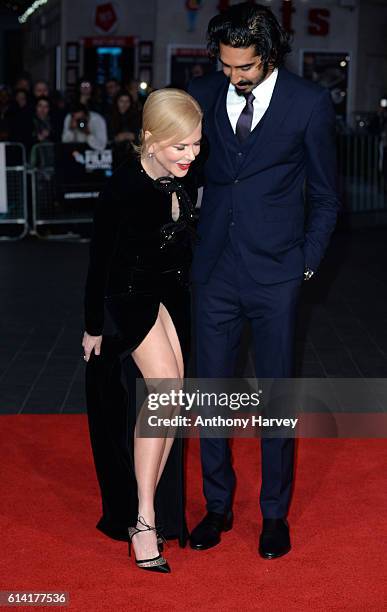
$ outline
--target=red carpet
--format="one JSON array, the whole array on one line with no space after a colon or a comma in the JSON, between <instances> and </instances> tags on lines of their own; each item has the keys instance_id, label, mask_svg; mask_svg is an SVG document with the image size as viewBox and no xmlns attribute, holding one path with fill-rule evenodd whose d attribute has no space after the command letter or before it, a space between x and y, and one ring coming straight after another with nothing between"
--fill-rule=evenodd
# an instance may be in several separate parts
<instances>
[{"instance_id":1,"label":"red carpet","mask_svg":"<svg viewBox=\"0 0 387 612\"><path fill-rule=\"evenodd\" d=\"M377 611L385 609L383 591L386 574L386 481L387 449L385 440L301 440L298 447L298 462L295 492L290 517L293 551L281 560L264 561L256 554L260 517L258 504L259 458L256 440L238 440L233 444L235 465L239 478L235 504L235 525L232 531L224 535L220 546L203 553L180 548L174 542L167 546L166 555L172 567L172 575L157 576L141 572L127 556L125 543L111 541L94 528L99 515L99 498L84 415L24 415L0 417L1 453L1 551L0 590L69 591L71 610L88 611L111 610L117 612L132 610L274 610L325 610ZM190 440L188 457L188 521L191 528L202 515L203 511L197 441Z\"/></svg>"}]
</instances>

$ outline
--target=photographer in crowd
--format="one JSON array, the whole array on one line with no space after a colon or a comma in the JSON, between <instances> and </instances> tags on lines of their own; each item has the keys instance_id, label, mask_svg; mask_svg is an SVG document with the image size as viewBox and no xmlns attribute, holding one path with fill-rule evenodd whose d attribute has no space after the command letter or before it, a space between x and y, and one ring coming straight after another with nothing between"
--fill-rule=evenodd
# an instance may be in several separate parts
<instances>
[{"instance_id":1,"label":"photographer in crowd","mask_svg":"<svg viewBox=\"0 0 387 612\"><path fill-rule=\"evenodd\" d=\"M105 119L99 114L93 111L89 111L84 105L79 103L74 106L71 113L66 116L63 129L62 138L62 143L87 143L93 149L98 150L102 150L106 148L107 140L107 128Z\"/></svg>"}]
</instances>

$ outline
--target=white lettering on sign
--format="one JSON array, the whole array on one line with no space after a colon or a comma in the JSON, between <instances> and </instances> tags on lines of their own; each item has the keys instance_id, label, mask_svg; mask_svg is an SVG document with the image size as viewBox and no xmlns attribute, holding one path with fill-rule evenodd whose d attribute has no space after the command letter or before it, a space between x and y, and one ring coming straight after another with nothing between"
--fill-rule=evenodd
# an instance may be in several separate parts
<instances>
[{"instance_id":1,"label":"white lettering on sign","mask_svg":"<svg viewBox=\"0 0 387 612\"><path fill-rule=\"evenodd\" d=\"M86 170L90 171L99 170L111 170L112 166L112 151L108 149L103 151L87 150L85 152L85 166Z\"/></svg>"}]
</instances>

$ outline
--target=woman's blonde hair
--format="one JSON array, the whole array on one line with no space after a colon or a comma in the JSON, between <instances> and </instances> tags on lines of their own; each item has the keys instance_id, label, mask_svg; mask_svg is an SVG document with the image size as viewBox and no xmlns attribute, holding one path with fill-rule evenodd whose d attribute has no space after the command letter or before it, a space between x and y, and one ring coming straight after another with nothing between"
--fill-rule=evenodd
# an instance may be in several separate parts
<instances>
[{"instance_id":1,"label":"woman's blonde hair","mask_svg":"<svg viewBox=\"0 0 387 612\"><path fill-rule=\"evenodd\" d=\"M143 109L142 128L140 136L140 146L136 149L140 155L145 154L149 146L157 142L176 143L181 142L195 130L201 121L203 114L201 108L194 98L182 90L171 88L165 88L154 91L148 96ZM150 132L151 135L145 140L145 132Z\"/></svg>"}]
</instances>

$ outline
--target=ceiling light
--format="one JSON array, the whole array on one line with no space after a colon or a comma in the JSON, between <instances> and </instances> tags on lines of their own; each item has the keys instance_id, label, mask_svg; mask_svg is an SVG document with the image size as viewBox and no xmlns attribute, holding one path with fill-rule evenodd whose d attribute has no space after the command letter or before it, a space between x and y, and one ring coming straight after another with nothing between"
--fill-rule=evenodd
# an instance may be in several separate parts
<instances>
[{"instance_id":1,"label":"ceiling light","mask_svg":"<svg viewBox=\"0 0 387 612\"><path fill-rule=\"evenodd\" d=\"M41 6L47 4L48 0L35 0L29 7L18 19L18 20L21 24L26 23L26 22L31 15Z\"/></svg>"}]
</instances>

